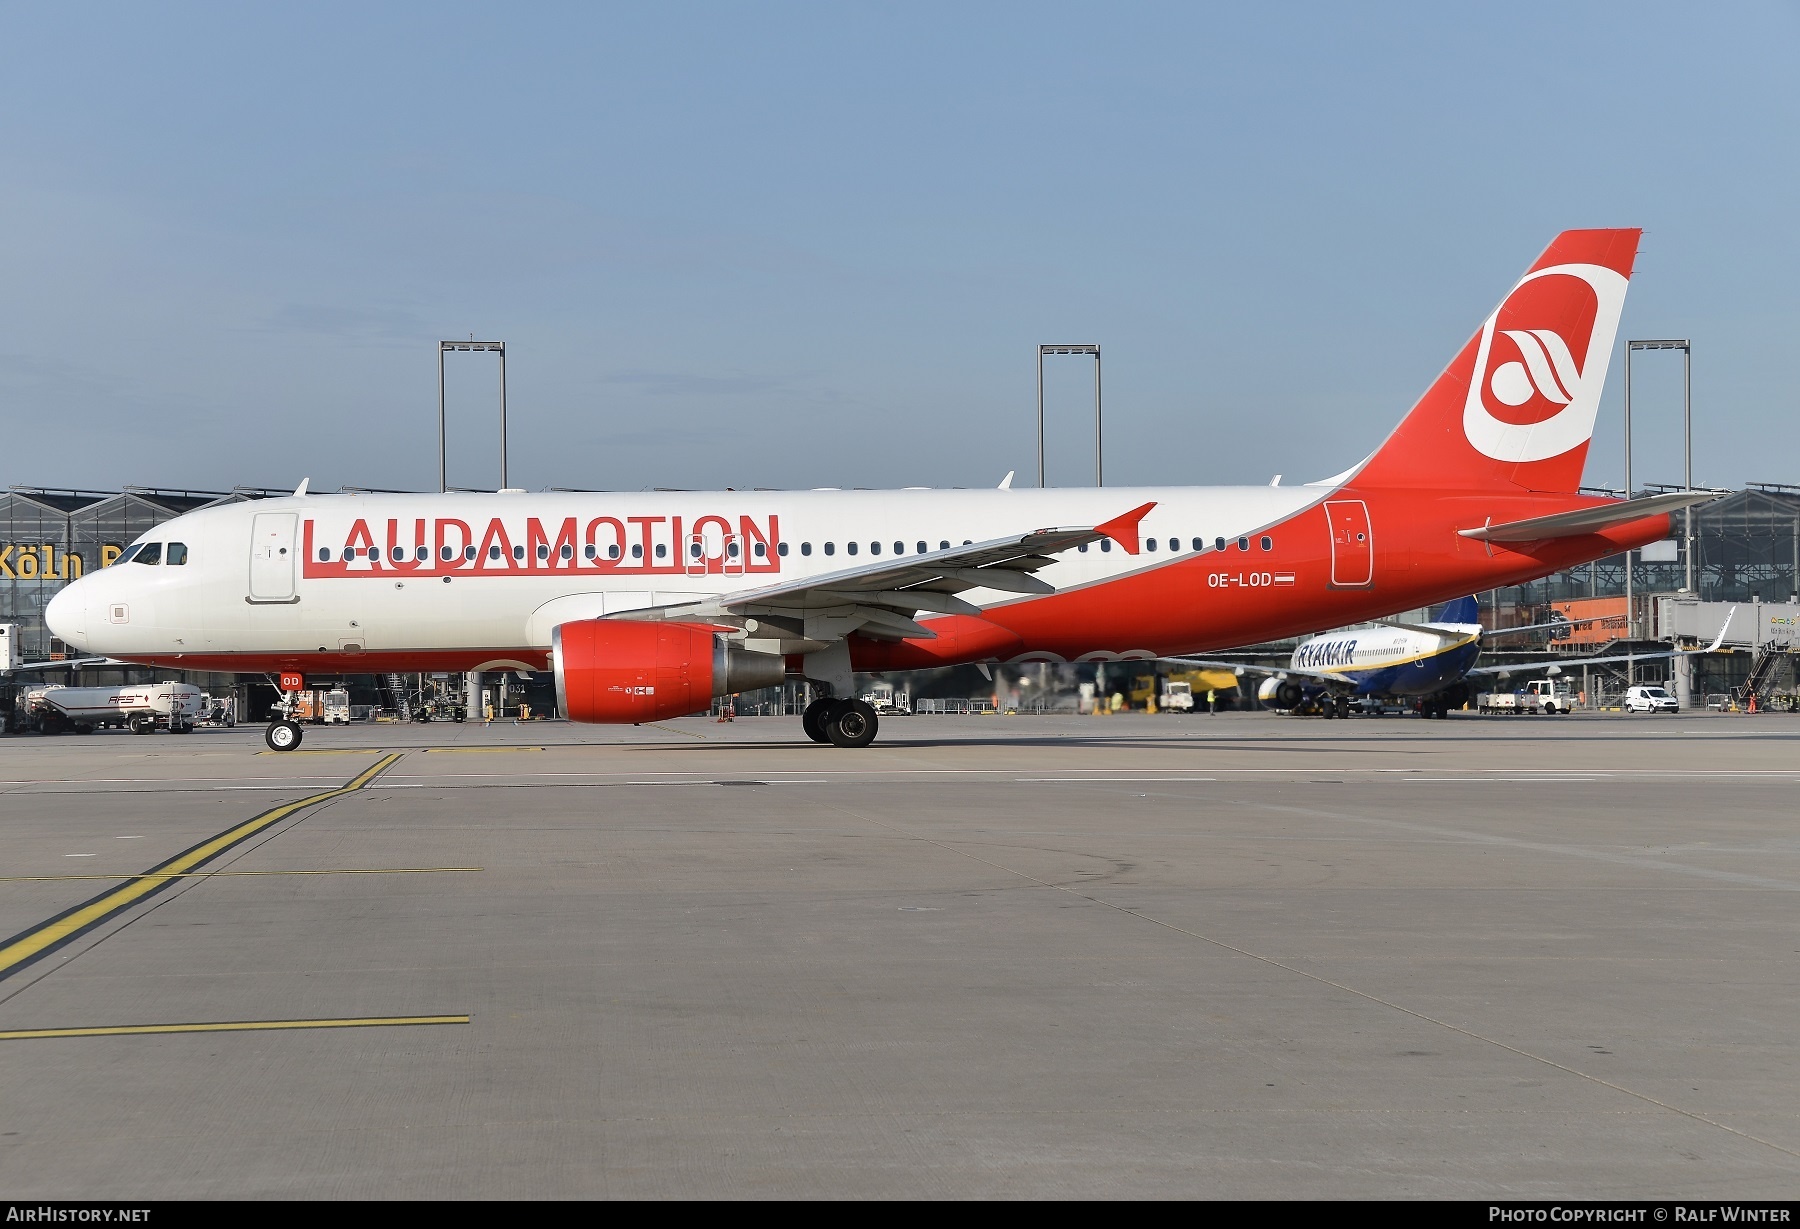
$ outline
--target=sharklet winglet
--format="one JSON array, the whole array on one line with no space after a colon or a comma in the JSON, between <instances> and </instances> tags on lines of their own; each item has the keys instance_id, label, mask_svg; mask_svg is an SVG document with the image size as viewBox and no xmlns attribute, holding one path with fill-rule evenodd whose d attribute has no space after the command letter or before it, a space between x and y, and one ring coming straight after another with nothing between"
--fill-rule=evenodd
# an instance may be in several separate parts
<instances>
[{"instance_id":1,"label":"sharklet winglet","mask_svg":"<svg viewBox=\"0 0 1800 1229\"><path fill-rule=\"evenodd\" d=\"M1095 532L1104 534L1118 543L1128 554L1137 555L1140 550L1140 540L1138 526L1144 516L1156 505L1156 501L1152 501L1094 527Z\"/></svg>"}]
</instances>

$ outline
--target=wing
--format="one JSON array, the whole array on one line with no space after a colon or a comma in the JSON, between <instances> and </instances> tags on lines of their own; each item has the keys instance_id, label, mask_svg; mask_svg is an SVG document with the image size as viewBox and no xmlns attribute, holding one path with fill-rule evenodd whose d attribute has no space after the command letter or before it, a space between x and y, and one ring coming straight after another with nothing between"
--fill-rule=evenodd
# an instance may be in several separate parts
<instances>
[{"instance_id":1,"label":"wing","mask_svg":"<svg viewBox=\"0 0 1800 1229\"><path fill-rule=\"evenodd\" d=\"M16 673L59 670L76 667L112 665L123 665L130 664L108 657L89 657L66 660L30 663L12 667L8 670L0 673Z\"/></svg>"},{"instance_id":2,"label":"wing","mask_svg":"<svg viewBox=\"0 0 1800 1229\"><path fill-rule=\"evenodd\" d=\"M1348 688L1354 686L1353 681L1339 674L1287 666L1262 666L1239 662L1188 657L1171 657L1163 660L1207 668L1229 670L1239 674L1250 672L1283 678L1296 677L1319 683Z\"/></svg>"},{"instance_id":3,"label":"wing","mask_svg":"<svg viewBox=\"0 0 1800 1229\"><path fill-rule=\"evenodd\" d=\"M915 619L920 613L980 615L981 607L959 595L975 589L1029 595L1054 593L1054 587L1032 573L1055 562L1054 555L1110 537L1133 555L1138 549L1137 523L1155 505L1151 502L1097 526L1044 529L923 554L882 561L694 602L621 612L617 618L719 622L742 627L751 639L782 641L781 653L812 653L854 633L880 640L935 639L936 634Z\"/></svg>"},{"instance_id":4,"label":"wing","mask_svg":"<svg viewBox=\"0 0 1800 1229\"><path fill-rule=\"evenodd\" d=\"M1614 654L1606 656L1580 659L1549 661L1516 666L1481 667L1469 670L1468 675L1496 675L1503 676L1554 667L1558 672L1569 667L1653 660L1697 653L1710 653L1718 649L1735 614L1735 604L1729 611L1713 643L1705 649L1687 650L1675 649L1645 653Z\"/></svg>"},{"instance_id":5,"label":"wing","mask_svg":"<svg viewBox=\"0 0 1800 1229\"><path fill-rule=\"evenodd\" d=\"M1531 631L1559 628L1570 628L1596 622L1604 622L1609 619L1623 618L1623 615L1606 615L1579 619L1559 619L1548 622L1517 626L1489 631L1484 631L1483 638L1487 639Z\"/></svg>"}]
</instances>

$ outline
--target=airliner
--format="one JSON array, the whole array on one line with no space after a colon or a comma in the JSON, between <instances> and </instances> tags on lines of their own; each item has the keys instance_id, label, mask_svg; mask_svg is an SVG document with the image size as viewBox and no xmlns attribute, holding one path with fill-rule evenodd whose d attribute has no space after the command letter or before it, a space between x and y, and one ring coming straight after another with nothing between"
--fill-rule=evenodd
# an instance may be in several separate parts
<instances>
[{"instance_id":1,"label":"airliner","mask_svg":"<svg viewBox=\"0 0 1800 1229\"><path fill-rule=\"evenodd\" d=\"M1295 647L1287 666L1263 666L1187 657L1176 659L1186 663L1269 675L1258 688L1258 699L1280 711L1348 717L1355 700L1415 700L1422 716L1442 718L1471 699L1469 681L1545 670L1553 676L1568 668L1672 658L1687 650L1667 650L1483 667L1474 665L1485 643L1497 638L1598 620L1563 620L1490 631L1480 625L1477 599L1472 594L1446 604L1432 619L1421 624L1382 619L1370 626L1344 629L1308 638ZM1701 653L1716 651L1725 634L1722 627L1718 639Z\"/></svg>"},{"instance_id":2,"label":"airliner","mask_svg":"<svg viewBox=\"0 0 1800 1229\"><path fill-rule=\"evenodd\" d=\"M639 724L705 710L715 697L804 677L826 691L801 717L806 736L842 747L865 747L877 737L877 714L852 689L852 672L903 671L967 663L1112 661L1191 655L1339 626L1535 578L1667 536L1670 511L1717 496L1688 490L1617 501L1578 492L1640 233L1635 228L1563 232L1512 287L1383 444L1338 476L1298 486L755 492L309 494L197 510L164 523L135 541L116 563L67 585L46 610L53 633L82 651L162 667L276 675L294 689L308 676L417 671L553 671L561 714L577 722ZM298 746L300 727L278 718L265 734L274 749Z\"/></svg>"}]
</instances>

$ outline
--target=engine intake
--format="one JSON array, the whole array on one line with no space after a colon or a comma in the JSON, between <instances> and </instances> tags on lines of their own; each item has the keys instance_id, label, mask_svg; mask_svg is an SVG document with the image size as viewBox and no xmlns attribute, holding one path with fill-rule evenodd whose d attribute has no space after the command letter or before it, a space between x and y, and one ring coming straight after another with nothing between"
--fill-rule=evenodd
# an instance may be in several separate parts
<instances>
[{"instance_id":1,"label":"engine intake","mask_svg":"<svg viewBox=\"0 0 1800 1229\"><path fill-rule=\"evenodd\" d=\"M1301 703L1304 693L1300 685L1291 680L1271 677L1263 682L1258 690L1258 699L1266 705L1279 710L1291 710Z\"/></svg>"},{"instance_id":2,"label":"engine intake","mask_svg":"<svg viewBox=\"0 0 1800 1229\"><path fill-rule=\"evenodd\" d=\"M552 631L555 676L559 706L564 716L579 723L634 724L705 711L715 696L778 685L785 679L785 660L781 655L746 651L711 626L668 622L596 619L562 623Z\"/></svg>"}]
</instances>

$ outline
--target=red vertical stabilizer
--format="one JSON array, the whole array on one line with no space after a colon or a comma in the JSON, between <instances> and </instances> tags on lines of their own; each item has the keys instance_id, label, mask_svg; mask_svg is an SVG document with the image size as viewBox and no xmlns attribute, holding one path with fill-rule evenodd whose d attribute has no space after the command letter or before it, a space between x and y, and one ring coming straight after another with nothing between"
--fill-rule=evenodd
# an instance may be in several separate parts
<instances>
[{"instance_id":1,"label":"red vertical stabilizer","mask_svg":"<svg viewBox=\"0 0 1800 1229\"><path fill-rule=\"evenodd\" d=\"M1636 229L1566 230L1547 248L1354 479L1360 489L1422 487L1479 491L1573 493L1579 485L1641 231Z\"/></svg>"}]
</instances>

